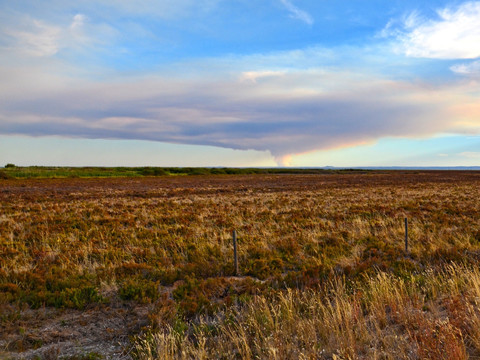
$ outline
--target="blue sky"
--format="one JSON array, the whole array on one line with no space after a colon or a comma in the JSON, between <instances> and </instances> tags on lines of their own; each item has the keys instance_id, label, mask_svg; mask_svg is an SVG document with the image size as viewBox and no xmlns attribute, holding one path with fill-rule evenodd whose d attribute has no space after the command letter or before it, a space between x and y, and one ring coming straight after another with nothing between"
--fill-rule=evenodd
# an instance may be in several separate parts
<instances>
[{"instance_id":1,"label":"blue sky","mask_svg":"<svg viewBox=\"0 0 480 360\"><path fill-rule=\"evenodd\" d=\"M244 0L82 1L78 2L17 0L0 2L0 162L33 165L281 166L468 166L480 164L480 1L447 1L354 0L344 1L270 0L248 1Z\"/></svg>"}]
</instances>

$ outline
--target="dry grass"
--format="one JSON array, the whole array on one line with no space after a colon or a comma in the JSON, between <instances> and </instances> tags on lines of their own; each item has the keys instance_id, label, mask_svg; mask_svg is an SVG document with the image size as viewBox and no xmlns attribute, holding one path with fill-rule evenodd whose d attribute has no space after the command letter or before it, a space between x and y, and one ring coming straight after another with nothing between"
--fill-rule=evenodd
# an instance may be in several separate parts
<instances>
[{"instance_id":1,"label":"dry grass","mask_svg":"<svg viewBox=\"0 0 480 360\"><path fill-rule=\"evenodd\" d=\"M22 307L90 308L119 302L150 305L150 326L139 350L140 357L148 358L160 353L166 358L341 358L463 358L476 355L480 340L478 263L480 252L480 175L474 172L372 173L368 174L192 177L121 179L0 180L0 324L4 334L14 331ZM232 228L239 233L240 270L244 278L232 279L233 267L231 237ZM403 219L409 217L410 253L405 255L403 248Z\"/></svg>"},{"instance_id":2,"label":"dry grass","mask_svg":"<svg viewBox=\"0 0 480 360\"><path fill-rule=\"evenodd\" d=\"M278 292L271 296L257 295L247 304L234 306L211 317L200 317L191 322L189 327L179 330L170 325L137 340L136 355L138 359L233 359L406 359L465 359L478 356L480 349L478 341L480 315L479 306L480 270L452 264L438 274L427 272L403 279L382 272L363 281L348 284L339 277L318 290L298 290L290 289Z\"/></svg>"}]
</instances>

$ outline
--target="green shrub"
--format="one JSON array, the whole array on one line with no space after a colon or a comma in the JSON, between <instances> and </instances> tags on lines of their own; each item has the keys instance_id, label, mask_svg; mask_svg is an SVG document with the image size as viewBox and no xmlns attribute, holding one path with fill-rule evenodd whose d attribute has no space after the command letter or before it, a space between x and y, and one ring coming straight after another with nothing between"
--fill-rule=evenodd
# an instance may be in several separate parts
<instances>
[{"instance_id":1,"label":"green shrub","mask_svg":"<svg viewBox=\"0 0 480 360\"><path fill-rule=\"evenodd\" d=\"M0 179L10 179L11 177L10 175L3 171L0 171Z\"/></svg>"},{"instance_id":2,"label":"green shrub","mask_svg":"<svg viewBox=\"0 0 480 360\"><path fill-rule=\"evenodd\" d=\"M158 298L158 283L149 280L136 278L130 278L126 279L119 290L119 295L121 299L126 300L132 300L137 301L143 303L150 303Z\"/></svg>"}]
</instances>

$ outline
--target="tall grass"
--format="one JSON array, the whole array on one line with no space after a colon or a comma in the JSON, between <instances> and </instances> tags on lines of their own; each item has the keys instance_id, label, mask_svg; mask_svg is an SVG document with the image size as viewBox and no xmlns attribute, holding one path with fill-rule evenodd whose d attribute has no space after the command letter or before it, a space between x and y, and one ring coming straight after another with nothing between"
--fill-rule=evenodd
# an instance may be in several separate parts
<instances>
[{"instance_id":1,"label":"tall grass","mask_svg":"<svg viewBox=\"0 0 480 360\"><path fill-rule=\"evenodd\" d=\"M303 291L292 289L278 292L271 296L259 295L246 304L238 304L212 317L198 317L192 320L180 331L169 325L137 339L134 352L137 359L378 359L464 359L480 355L479 333L480 311L480 269L457 265L451 265L436 273L429 270L404 279L382 272L367 277L362 281L348 283L343 277L338 277L316 290Z\"/></svg>"}]
</instances>

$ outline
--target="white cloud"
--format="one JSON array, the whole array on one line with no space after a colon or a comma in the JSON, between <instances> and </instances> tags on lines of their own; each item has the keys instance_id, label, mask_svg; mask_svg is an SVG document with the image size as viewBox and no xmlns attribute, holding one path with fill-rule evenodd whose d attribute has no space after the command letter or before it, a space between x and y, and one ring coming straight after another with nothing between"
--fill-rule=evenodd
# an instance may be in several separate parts
<instances>
[{"instance_id":1,"label":"white cloud","mask_svg":"<svg viewBox=\"0 0 480 360\"><path fill-rule=\"evenodd\" d=\"M240 78L241 81L249 81L255 83L260 79L265 78L271 77L282 76L286 74L286 71L276 71L269 70L265 71L249 71L243 72Z\"/></svg>"},{"instance_id":2,"label":"white cloud","mask_svg":"<svg viewBox=\"0 0 480 360\"><path fill-rule=\"evenodd\" d=\"M476 158L474 159L480 158L480 152L477 152L467 151L465 152L459 153L460 156L468 158Z\"/></svg>"},{"instance_id":3,"label":"white cloud","mask_svg":"<svg viewBox=\"0 0 480 360\"><path fill-rule=\"evenodd\" d=\"M468 63L458 64L451 67L449 68L454 72L463 75L480 75L480 61L473 61L475 62Z\"/></svg>"},{"instance_id":4,"label":"white cloud","mask_svg":"<svg viewBox=\"0 0 480 360\"><path fill-rule=\"evenodd\" d=\"M84 14L78 13L73 16L66 17L63 23L57 24L51 23L24 15L18 17L16 22L12 21L8 24L0 25L0 40L3 40L0 46L0 57L3 63L8 62L25 62L29 58L33 58L32 66L37 66L38 58L51 58L64 51L68 51L68 55L74 58L81 52L86 50L90 51L96 47L99 48L105 45L114 43L117 33L113 28L105 24L92 24L88 22L88 18ZM89 53L93 54L96 52L92 51Z\"/></svg>"},{"instance_id":5,"label":"white cloud","mask_svg":"<svg viewBox=\"0 0 480 360\"><path fill-rule=\"evenodd\" d=\"M71 29L75 30L83 27L84 24L86 20L86 16L82 14L76 14L73 18L73 20L70 26Z\"/></svg>"},{"instance_id":6,"label":"white cloud","mask_svg":"<svg viewBox=\"0 0 480 360\"><path fill-rule=\"evenodd\" d=\"M290 16L295 19L297 19L311 26L314 22L314 20L310 14L305 11L300 9L289 1L290 0L280 0L280 1L290 13Z\"/></svg>"},{"instance_id":7,"label":"white cloud","mask_svg":"<svg viewBox=\"0 0 480 360\"><path fill-rule=\"evenodd\" d=\"M445 59L472 59L480 57L480 2L466 2L455 8L449 7L437 11L438 19L427 19L423 18L416 12L412 13L403 20L400 27L393 27L391 21L386 27L382 33L385 35L396 37L400 44L399 48L405 55L413 57Z\"/></svg>"},{"instance_id":8,"label":"white cloud","mask_svg":"<svg viewBox=\"0 0 480 360\"><path fill-rule=\"evenodd\" d=\"M10 37L14 42L13 47L18 50L22 51L29 55L38 57L55 55L59 50L60 47L59 42L62 32L60 27L47 24L39 20L31 19L18 29L8 29L4 31L6 35Z\"/></svg>"}]
</instances>

